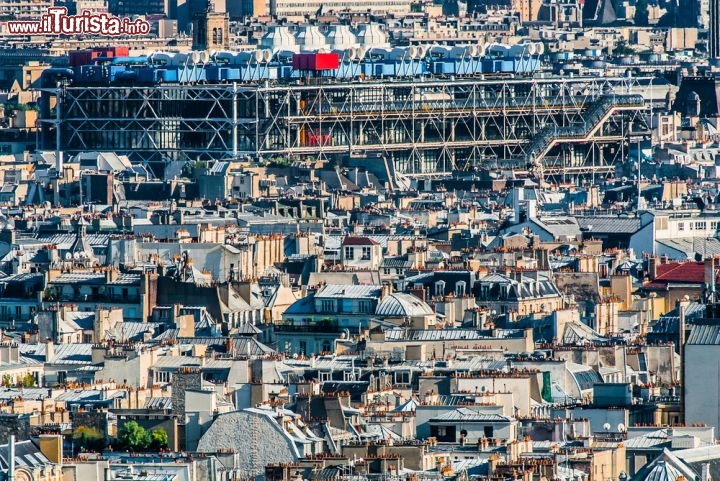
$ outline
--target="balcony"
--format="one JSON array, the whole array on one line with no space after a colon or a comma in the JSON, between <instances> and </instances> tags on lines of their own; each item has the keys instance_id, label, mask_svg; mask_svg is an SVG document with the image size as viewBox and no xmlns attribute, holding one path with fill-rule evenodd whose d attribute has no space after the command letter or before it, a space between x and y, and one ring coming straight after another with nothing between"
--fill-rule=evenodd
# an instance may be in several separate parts
<instances>
[{"instance_id":1,"label":"balcony","mask_svg":"<svg viewBox=\"0 0 720 481\"><path fill-rule=\"evenodd\" d=\"M319 321L312 324L305 324L301 325L291 324L278 324L274 325L274 331L277 333L300 333L304 332L311 333L340 333L341 331L337 323L330 321Z\"/></svg>"},{"instance_id":2,"label":"balcony","mask_svg":"<svg viewBox=\"0 0 720 481\"><path fill-rule=\"evenodd\" d=\"M140 303L140 297L135 295L122 296L122 295L90 294L81 294L71 295L63 294L58 298L55 296L46 296L45 301L73 302L74 303L86 303L90 302L97 303L137 304Z\"/></svg>"}]
</instances>

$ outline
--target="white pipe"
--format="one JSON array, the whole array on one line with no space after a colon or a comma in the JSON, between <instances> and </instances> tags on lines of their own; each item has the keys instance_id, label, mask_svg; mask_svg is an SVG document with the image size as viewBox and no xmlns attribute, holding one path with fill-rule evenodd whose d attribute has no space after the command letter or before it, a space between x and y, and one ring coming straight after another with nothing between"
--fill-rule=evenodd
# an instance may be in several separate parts
<instances>
[{"instance_id":1,"label":"white pipe","mask_svg":"<svg viewBox=\"0 0 720 481\"><path fill-rule=\"evenodd\" d=\"M8 481L14 481L15 475L15 435L10 435L8 439L8 478L7 476Z\"/></svg>"}]
</instances>

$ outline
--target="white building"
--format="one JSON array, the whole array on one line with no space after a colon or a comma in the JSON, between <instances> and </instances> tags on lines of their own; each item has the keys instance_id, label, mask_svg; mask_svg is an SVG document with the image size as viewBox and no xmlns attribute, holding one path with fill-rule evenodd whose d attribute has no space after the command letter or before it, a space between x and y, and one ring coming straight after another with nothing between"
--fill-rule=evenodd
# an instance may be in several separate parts
<instances>
[{"instance_id":1,"label":"white building","mask_svg":"<svg viewBox=\"0 0 720 481\"><path fill-rule=\"evenodd\" d=\"M641 228L630 238L630 246L638 257L643 253L652 254L660 254L658 241L677 239L696 239L696 243L701 244L702 239L715 238L720 222L720 212L712 211L701 211L697 209L680 209L676 210L650 210L640 214Z\"/></svg>"},{"instance_id":2,"label":"white building","mask_svg":"<svg viewBox=\"0 0 720 481\"><path fill-rule=\"evenodd\" d=\"M360 236L346 236L341 243L341 261L344 268L349 269L372 270L379 270L383 260L381 244L371 238Z\"/></svg>"}]
</instances>

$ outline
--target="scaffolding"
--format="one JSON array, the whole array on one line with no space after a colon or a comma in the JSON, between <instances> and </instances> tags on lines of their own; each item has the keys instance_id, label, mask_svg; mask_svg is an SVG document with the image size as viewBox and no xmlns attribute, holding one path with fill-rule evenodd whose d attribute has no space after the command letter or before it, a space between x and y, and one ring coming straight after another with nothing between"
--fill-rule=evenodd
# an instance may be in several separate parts
<instances>
[{"instance_id":1,"label":"scaffolding","mask_svg":"<svg viewBox=\"0 0 720 481\"><path fill-rule=\"evenodd\" d=\"M87 150L109 150L128 155L137 162L166 162L170 160L289 159L333 159L345 157L382 157L391 161L396 172L412 177L433 176L481 167L524 168L541 165L545 175L611 172L616 163L623 161L632 132L641 131L650 108L638 93L645 79L638 77L548 77L540 78L421 78L410 81L325 82L312 85L298 81L285 83L241 84L190 84L81 86L67 83L42 92L45 96L57 96L60 113L41 112L44 148L56 148L54 128L59 125L60 149L70 155Z\"/></svg>"}]
</instances>

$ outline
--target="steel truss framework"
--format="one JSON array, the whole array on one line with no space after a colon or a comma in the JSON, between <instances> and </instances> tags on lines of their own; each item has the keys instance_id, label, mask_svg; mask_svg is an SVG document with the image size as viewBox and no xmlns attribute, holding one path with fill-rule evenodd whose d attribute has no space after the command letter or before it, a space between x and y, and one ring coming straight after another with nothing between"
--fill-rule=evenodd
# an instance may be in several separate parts
<instances>
[{"instance_id":1,"label":"steel truss framework","mask_svg":"<svg viewBox=\"0 0 720 481\"><path fill-rule=\"evenodd\" d=\"M65 86L46 90L43 94L59 96L59 121L47 111L43 115L45 140L53 140L50 130L60 125L61 148L69 154L90 150L111 150L127 154L138 161L251 158L288 158L381 155L393 161L396 171L411 176L435 175L453 170L489 166L523 166L533 160L541 163L547 175L570 172L579 174L609 171L614 163L622 160L631 131L639 131L649 109L643 103L611 102L604 111L597 108L604 99L638 93L642 78L551 78L479 79L439 79L396 82L388 81L318 84L239 85ZM591 129L579 130L583 135L567 136L568 130L585 124L590 111L601 113ZM542 146L540 158L535 150L533 146Z\"/></svg>"}]
</instances>

